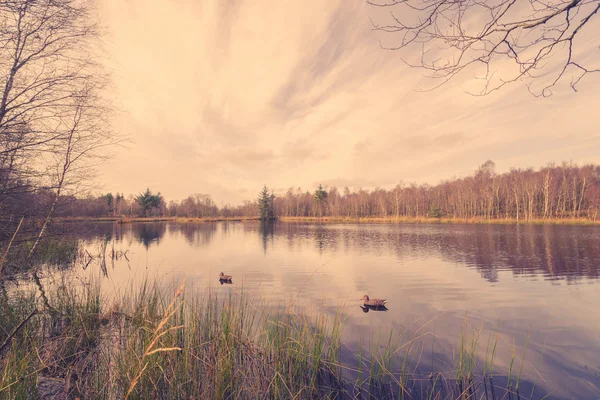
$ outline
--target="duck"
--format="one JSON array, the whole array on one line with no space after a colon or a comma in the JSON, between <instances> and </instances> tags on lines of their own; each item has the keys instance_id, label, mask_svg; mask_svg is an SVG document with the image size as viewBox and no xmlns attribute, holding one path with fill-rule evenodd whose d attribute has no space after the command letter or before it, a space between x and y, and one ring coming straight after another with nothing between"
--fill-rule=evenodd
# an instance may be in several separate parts
<instances>
[{"instance_id":1,"label":"duck","mask_svg":"<svg viewBox=\"0 0 600 400\"><path fill-rule=\"evenodd\" d=\"M383 307L387 303L387 299L370 299L368 295L364 295L361 299L364 303L365 306L378 307Z\"/></svg>"},{"instance_id":2,"label":"duck","mask_svg":"<svg viewBox=\"0 0 600 400\"><path fill-rule=\"evenodd\" d=\"M228 281L228 282L232 281L232 276L230 275L226 275L222 272L220 272L219 276L219 280L222 281Z\"/></svg>"}]
</instances>

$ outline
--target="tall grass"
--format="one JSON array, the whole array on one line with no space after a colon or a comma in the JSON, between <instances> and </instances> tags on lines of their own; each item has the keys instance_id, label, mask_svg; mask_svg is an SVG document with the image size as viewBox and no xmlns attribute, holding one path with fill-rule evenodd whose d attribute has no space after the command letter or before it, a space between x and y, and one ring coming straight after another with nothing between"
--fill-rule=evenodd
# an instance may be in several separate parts
<instances>
[{"instance_id":1,"label":"tall grass","mask_svg":"<svg viewBox=\"0 0 600 400\"><path fill-rule=\"evenodd\" d=\"M221 399L226 398L420 398L443 399L485 397L480 382L476 384L479 330L464 335L458 358L452 372L440 371L423 374L418 371L425 347L423 339L430 333L396 325L388 331L381 329L369 338L361 339L357 354L352 360L342 358L344 321L348 317L340 309L331 316L319 311L303 312L291 307L273 309L241 292L222 298L210 291L203 293L184 290L183 285L174 291L147 281L137 287L131 287L118 297L104 298L99 284L76 286L66 282L48 290L49 310L39 312L34 292L16 291L0 298L0 345L6 342L5 348L0 350L0 398L34 398L50 394L69 397L114 399L181 398ZM484 374L491 374L495 348L493 337L487 346L491 354L483 367Z\"/></svg>"},{"instance_id":2,"label":"tall grass","mask_svg":"<svg viewBox=\"0 0 600 400\"><path fill-rule=\"evenodd\" d=\"M78 240L73 238L59 238L51 237L45 238L39 243L38 249L33 258L29 259L29 253L33 245L33 241L29 240L22 241L17 244L13 244L9 243L4 251L2 267L0 271L4 277L29 271L37 266L48 266L60 269L65 269L72 266L75 262L78 256L80 248Z\"/></svg>"}]
</instances>

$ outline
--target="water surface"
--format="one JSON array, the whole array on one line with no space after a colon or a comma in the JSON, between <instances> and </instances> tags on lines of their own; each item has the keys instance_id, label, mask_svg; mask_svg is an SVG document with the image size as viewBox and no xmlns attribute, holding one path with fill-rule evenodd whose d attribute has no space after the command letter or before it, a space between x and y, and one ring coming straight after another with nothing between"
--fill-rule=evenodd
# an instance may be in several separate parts
<instances>
[{"instance_id":1,"label":"water surface","mask_svg":"<svg viewBox=\"0 0 600 400\"><path fill-rule=\"evenodd\" d=\"M583 226L527 225L308 224L278 222L266 225L254 222L185 223L163 222L123 224L66 224L63 230L76 230L91 253L97 253L107 241L109 250L127 251L127 257L108 263L104 272L95 264L82 271L78 266L74 272L85 279L98 274L115 290L129 282L149 276L168 283L180 282L185 276L194 288L201 290L211 287L224 295L244 292L273 304L291 303L309 309L318 308L332 314L342 307L347 314L344 333L344 358L352 362L361 342L375 341L380 332L388 333L392 325L418 335L425 333L423 353L415 367L417 371L451 370L462 335L478 332L482 358L490 336L499 338L494 372L506 381L513 352L516 356L513 368L513 383L524 356L521 392L529 396L535 380L534 397L600 399L600 281L600 228ZM388 310L363 312L358 299L364 294L388 299ZM233 285L219 285L218 274L222 271L234 276Z\"/></svg>"}]
</instances>

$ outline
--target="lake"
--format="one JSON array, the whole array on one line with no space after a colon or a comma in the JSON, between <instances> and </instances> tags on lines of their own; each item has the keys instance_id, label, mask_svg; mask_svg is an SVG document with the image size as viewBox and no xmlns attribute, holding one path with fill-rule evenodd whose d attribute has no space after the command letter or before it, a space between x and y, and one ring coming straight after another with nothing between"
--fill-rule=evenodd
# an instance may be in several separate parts
<instances>
[{"instance_id":1,"label":"lake","mask_svg":"<svg viewBox=\"0 0 600 400\"><path fill-rule=\"evenodd\" d=\"M108 251L126 252L126 257L108 261L104 267L92 262L85 270L79 265L70 272L83 281L99 276L108 290L116 290L146 277L157 278L166 284L177 284L186 277L189 286L202 290L214 289L221 296L247 294L273 306L292 303L308 310L318 309L332 315L342 308L346 316L344 324L344 359L351 363L361 344L376 343L378 335L389 336L389 329L405 330L419 339L419 354L410 358L416 372L451 371L462 339L477 336L483 359L490 339L497 343L494 371L500 384L511 375L513 384L522 367L520 387L524 398L532 397L600 399L600 227L547 225L375 224L324 224L281 222L266 224L253 222L186 223L164 222L122 224L106 223L66 223L60 228L77 234L91 254L103 253L102 244L106 242ZM362 310L360 298L365 295L388 299L388 311ZM233 274L233 285L219 285L218 273ZM481 358L476 366L481 372L484 362Z\"/></svg>"}]
</instances>

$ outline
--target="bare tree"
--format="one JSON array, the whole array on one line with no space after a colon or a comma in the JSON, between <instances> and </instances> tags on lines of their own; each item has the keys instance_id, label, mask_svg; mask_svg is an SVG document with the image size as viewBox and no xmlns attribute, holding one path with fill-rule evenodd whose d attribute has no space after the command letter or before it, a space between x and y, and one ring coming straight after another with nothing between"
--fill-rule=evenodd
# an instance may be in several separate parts
<instances>
[{"instance_id":1,"label":"bare tree","mask_svg":"<svg viewBox=\"0 0 600 400\"><path fill-rule=\"evenodd\" d=\"M477 71L484 82L482 89L476 94L485 95L515 81L525 80L531 93L537 96L547 96L552 94L552 89L563 77L571 76L570 86L575 90L581 79L589 73L600 71L587 57L590 51L599 52L596 32L600 29L599 19L595 18L600 8L600 0L380 0L366 0L372 6L389 10L389 18L387 22L371 20L375 29L390 34L394 44L381 46L390 50L408 49L419 50L420 60L405 60L409 65L423 68L440 81L432 86L437 88L465 70ZM541 82L540 87L532 84L537 81ZM585 34L589 35L587 44L584 39Z\"/></svg>"},{"instance_id":2,"label":"bare tree","mask_svg":"<svg viewBox=\"0 0 600 400\"><path fill-rule=\"evenodd\" d=\"M88 184L100 160L105 159L107 148L118 142L109 123L112 109L104 94L108 79L98 59L100 30L94 19L92 3L84 0L2 0L0 4L0 208L0 219L15 213L6 199L28 193L45 193L46 204L34 203L28 215L43 216L42 224L36 234L28 256L32 259L62 198Z\"/></svg>"},{"instance_id":3,"label":"bare tree","mask_svg":"<svg viewBox=\"0 0 600 400\"><path fill-rule=\"evenodd\" d=\"M97 59L100 30L94 20L92 4L83 0L2 0L0 4L0 196L5 198L18 192L46 190L54 193L45 213L47 222L55 210L61 194L87 183L99 160L106 156L106 148L116 143L109 121L112 108L103 93L108 81L106 74ZM10 209L1 211L10 214Z\"/></svg>"},{"instance_id":4,"label":"bare tree","mask_svg":"<svg viewBox=\"0 0 600 400\"><path fill-rule=\"evenodd\" d=\"M600 209L600 166L591 164L581 166L571 163L551 164L539 169L513 169L505 173L497 173L493 162L488 160L480 166L469 176L445 180L436 185L420 184L399 184L390 189L377 188L370 190L359 188L352 190L347 187L341 192L335 187L327 187L327 200L320 209L313 192L294 187L272 199L276 215L284 217L307 217L311 216L360 218L367 217L400 218L423 217L490 220L501 219L523 221L570 218L596 220ZM227 205L217 206L209 195L195 194L179 202L171 201L168 206L162 199L152 214L157 216L186 217L258 217L257 203L248 201L238 206ZM107 203L107 195L80 197L64 195L56 191L34 193L32 197L43 197L36 203L48 203L69 202L70 207L56 210L58 216L100 217L114 215ZM123 215L134 216L141 215L144 211L133 195L126 199L121 195L117 195ZM67 174L71 161L79 154L77 148L71 146L71 150L65 153L56 176L57 181Z\"/></svg>"}]
</instances>

